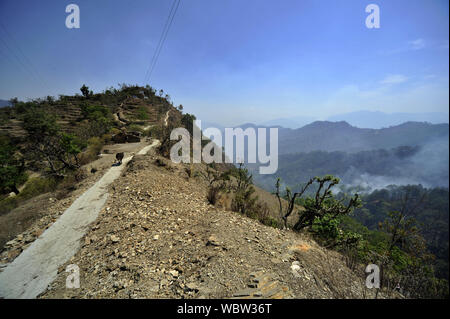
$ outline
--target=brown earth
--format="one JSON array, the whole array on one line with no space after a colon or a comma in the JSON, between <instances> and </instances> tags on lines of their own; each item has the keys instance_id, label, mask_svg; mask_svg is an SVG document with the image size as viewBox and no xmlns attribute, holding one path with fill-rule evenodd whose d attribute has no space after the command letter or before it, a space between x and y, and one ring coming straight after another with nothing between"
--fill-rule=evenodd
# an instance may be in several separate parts
<instances>
[{"instance_id":1,"label":"brown earth","mask_svg":"<svg viewBox=\"0 0 450 319\"><path fill-rule=\"evenodd\" d=\"M111 186L109 199L85 237L82 247L68 263L60 268L58 276L41 298L365 298L372 294L365 288L363 274L356 274L347 267L342 256L319 246L307 235L265 226L255 220L210 205L206 200L207 183L199 177L189 178L182 164L173 164L163 160L155 162L158 157L152 150L149 154L136 156L128 165L126 172ZM69 264L79 265L81 282L79 289L67 289L65 268ZM161 167L161 161L167 164Z\"/></svg>"}]
</instances>

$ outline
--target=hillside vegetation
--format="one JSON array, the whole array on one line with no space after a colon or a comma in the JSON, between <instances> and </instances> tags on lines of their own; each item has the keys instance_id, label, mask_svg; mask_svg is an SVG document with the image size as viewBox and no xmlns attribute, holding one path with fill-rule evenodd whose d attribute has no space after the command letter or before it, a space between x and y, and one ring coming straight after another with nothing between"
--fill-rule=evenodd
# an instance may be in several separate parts
<instances>
[{"instance_id":1,"label":"hillside vegetation","mask_svg":"<svg viewBox=\"0 0 450 319\"><path fill-rule=\"evenodd\" d=\"M317 161L327 154L315 153L316 159L291 156L291 162L299 161L303 167L314 159L321 169L292 176L287 188L284 179L277 179L272 188L273 194L261 191L254 185L252 172L243 165L215 164L174 164L168 159L171 147L176 141L169 140L172 129L181 126L192 132L194 115L182 113L183 106L175 108L162 90L157 93L153 88L123 85L118 89L112 88L96 94L83 85L80 95L23 102L12 100L13 106L1 110L0 160L2 169L0 211L9 217L43 193L56 194L46 204L61 201L49 210L58 212L35 223L32 230L7 242L0 256L2 263L9 263L43 232L41 222L49 227L73 199L75 185L86 178L86 167L95 175L94 167L88 165L114 143L137 142L144 136L159 139L159 147L150 154L136 155L126 168L125 173L111 188L111 196L84 240L83 246L73 259L82 268L84 288L67 295L62 274L42 297L178 297L182 298L213 297L320 298L439 298L448 297L448 285L445 276L445 253L448 261L448 234L442 234L443 227L421 228L417 221L428 223L445 209L445 193L434 192L424 207L429 210L425 219L419 212L429 191L407 188L381 199L362 196L329 172L345 165L345 160L367 163L368 168L376 170L372 157L401 161L415 155L420 150L415 147L399 147L387 152L379 151L351 154L332 154L343 158L334 166L325 161ZM365 267L373 262L382 268L381 291L368 290L365 286ZM447 248L439 242L447 236ZM338 194L332 191L340 187L344 190ZM448 222L448 194L447 190L447 226ZM373 204L382 199L383 205ZM437 199L443 203L435 205Z\"/></svg>"},{"instance_id":2,"label":"hillside vegetation","mask_svg":"<svg viewBox=\"0 0 450 319\"><path fill-rule=\"evenodd\" d=\"M110 88L101 93L94 93L83 84L81 95L52 97L25 102L15 99L11 100L12 106L0 109L0 155L2 175L0 182L0 214L6 213L22 202L41 193L55 190L58 185L67 187L83 178L84 171L79 169L84 165L97 159L103 146L109 144L138 141L146 135L159 132L167 112L172 109L174 119L181 117L181 113L170 103L170 97L161 90L158 92L149 86L145 87L122 85L118 88ZM12 191L17 196L9 196Z\"/></svg>"}]
</instances>

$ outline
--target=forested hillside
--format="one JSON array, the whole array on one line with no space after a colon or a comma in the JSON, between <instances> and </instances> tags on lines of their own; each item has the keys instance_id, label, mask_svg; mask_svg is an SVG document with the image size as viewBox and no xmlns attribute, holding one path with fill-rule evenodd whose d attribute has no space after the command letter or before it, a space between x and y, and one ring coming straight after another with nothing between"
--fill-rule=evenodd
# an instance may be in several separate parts
<instances>
[{"instance_id":1,"label":"forested hillside","mask_svg":"<svg viewBox=\"0 0 450 319\"><path fill-rule=\"evenodd\" d=\"M330 152L322 151L316 151L305 153L286 154L279 156L279 168L276 175L282 178L285 184L292 186L311 177L327 174L332 174L340 177L346 186L353 186L363 191L370 191L374 189L385 187L392 184L422 184L428 187L448 187L449 180L448 169L448 144L443 142L422 146L403 146L387 150L383 149L348 153L341 151ZM257 165L248 165L254 169L255 182L266 189L271 190L276 180L275 176L258 174Z\"/></svg>"},{"instance_id":2,"label":"forested hillside","mask_svg":"<svg viewBox=\"0 0 450 319\"><path fill-rule=\"evenodd\" d=\"M404 200L406 195L408 197L409 213L407 217L415 219L420 233L424 238L428 249L435 257L434 265L437 277L448 279L449 264L448 260L449 256L449 189L439 188L426 189L419 185L411 185L409 186L392 186L385 189L377 190L369 194L363 195L363 207L355 211L353 217L371 230L379 230L379 223L389 217L389 213L393 211L401 211L405 204Z\"/></svg>"},{"instance_id":3,"label":"forested hillside","mask_svg":"<svg viewBox=\"0 0 450 319\"><path fill-rule=\"evenodd\" d=\"M101 149L104 145L116 143L139 142L142 138L159 132L168 111L172 110L171 120L180 120L182 116L178 109L173 106L168 95L162 89L158 92L149 86L143 87L122 84L117 88L111 87L100 93L93 93L85 84L80 89L81 94L70 96L61 95L57 98L50 96L25 102L15 99L11 99L12 106L0 108L0 215L8 212L27 200L42 193L53 191L58 187L70 188L73 183L82 179L84 172L80 167L97 159Z\"/></svg>"}]
</instances>

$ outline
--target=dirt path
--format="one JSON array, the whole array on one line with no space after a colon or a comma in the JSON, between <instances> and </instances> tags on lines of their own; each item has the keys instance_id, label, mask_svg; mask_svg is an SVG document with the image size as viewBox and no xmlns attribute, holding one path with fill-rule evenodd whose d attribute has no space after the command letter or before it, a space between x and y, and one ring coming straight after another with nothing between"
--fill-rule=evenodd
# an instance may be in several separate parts
<instances>
[{"instance_id":1,"label":"dirt path","mask_svg":"<svg viewBox=\"0 0 450 319\"><path fill-rule=\"evenodd\" d=\"M65 211L63 215L20 255L0 273L0 298L34 298L44 291L57 275L58 268L69 260L78 250L80 246L80 240L88 229L88 225L94 222L108 197L108 187L114 180L118 178L128 162L132 159L133 155L123 159L123 165L111 167L102 178L84 193ZM144 147L136 154L143 155L159 143L156 139L152 144Z\"/></svg>"}]
</instances>

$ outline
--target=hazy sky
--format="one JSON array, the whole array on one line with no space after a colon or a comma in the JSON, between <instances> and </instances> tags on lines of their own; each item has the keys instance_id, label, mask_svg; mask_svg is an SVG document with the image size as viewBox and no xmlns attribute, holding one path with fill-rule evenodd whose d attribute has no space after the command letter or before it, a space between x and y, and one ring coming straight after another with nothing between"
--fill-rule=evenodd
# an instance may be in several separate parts
<instances>
[{"instance_id":1,"label":"hazy sky","mask_svg":"<svg viewBox=\"0 0 450 319\"><path fill-rule=\"evenodd\" d=\"M275 118L295 116L326 117L330 115L363 109L389 112L448 112L449 102L449 32L449 0L294 0L182 0L150 82L153 87L169 92L175 104L183 104L186 112L195 113L200 119L228 125L246 122L259 122ZM172 2L168 0L106 0L40 1L0 0L0 100L17 96L22 99L50 95L76 93L84 82L96 92L119 83L142 84L166 19ZM71 3L79 4L81 16L81 29L67 29L65 6ZM365 7L371 3L379 5L381 13L381 29L367 29Z\"/></svg>"}]
</instances>

